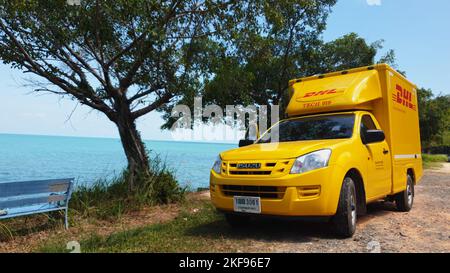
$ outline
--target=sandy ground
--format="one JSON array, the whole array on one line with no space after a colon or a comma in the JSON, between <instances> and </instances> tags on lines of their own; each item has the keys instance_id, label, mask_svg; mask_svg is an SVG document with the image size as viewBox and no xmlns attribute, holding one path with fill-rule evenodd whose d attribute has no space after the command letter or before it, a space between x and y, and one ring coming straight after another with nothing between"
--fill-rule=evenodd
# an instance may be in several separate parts
<instances>
[{"instance_id":1,"label":"sandy ground","mask_svg":"<svg viewBox=\"0 0 450 273\"><path fill-rule=\"evenodd\" d=\"M443 163L442 167L440 169L436 170L435 171L435 172L450 174L450 163Z\"/></svg>"}]
</instances>

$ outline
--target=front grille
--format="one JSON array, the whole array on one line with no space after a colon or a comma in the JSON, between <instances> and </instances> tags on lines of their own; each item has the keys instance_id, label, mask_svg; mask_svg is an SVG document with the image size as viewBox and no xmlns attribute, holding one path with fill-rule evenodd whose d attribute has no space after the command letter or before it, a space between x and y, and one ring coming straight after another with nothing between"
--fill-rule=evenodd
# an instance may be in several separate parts
<instances>
[{"instance_id":1,"label":"front grille","mask_svg":"<svg viewBox=\"0 0 450 273\"><path fill-rule=\"evenodd\" d=\"M270 160L254 161L248 160L250 161L242 161L238 162L234 161L230 162L222 161L222 170L223 174L233 176L280 176L284 174L289 168L290 160L280 160L278 161ZM256 166L259 168L244 168L240 165L247 165Z\"/></svg>"},{"instance_id":2,"label":"front grille","mask_svg":"<svg viewBox=\"0 0 450 273\"><path fill-rule=\"evenodd\" d=\"M231 196L229 197L238 196L246 196L259 197L269 199L283 199L287 187L267 186L250 186L228 185L222 185L221 188L222 193L226 196Z\"/></svg>"},{"instance_id":3,"label":"front grille","mask_svg":"<svg viewBox=\"0 0 450 273\"><path fill-rule=\"evenodd\" d=\"M271 173L271 171L230 171L230 174L233 175L270 175Z\"/></svg>"}]
</instances>

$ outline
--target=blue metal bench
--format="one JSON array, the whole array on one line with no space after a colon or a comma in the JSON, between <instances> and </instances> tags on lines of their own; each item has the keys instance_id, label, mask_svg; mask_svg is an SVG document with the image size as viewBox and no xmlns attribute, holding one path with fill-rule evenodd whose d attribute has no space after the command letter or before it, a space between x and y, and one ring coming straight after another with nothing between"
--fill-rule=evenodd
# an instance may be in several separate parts
<instances>
[{"instance_id":1,"label":"blue metal bench","mask_svg":"<svg viewBox=\"0 0 450 273\"><path fill-rule=\"evenodd\" d=\"M48 212L61 210L65 210L65 228L68 229L68 205L72 192L74 179L56 179L54 180L28 181L24 182L16 182L0 183L0 220L3 219Z\"/></svg>"}]
</instances>

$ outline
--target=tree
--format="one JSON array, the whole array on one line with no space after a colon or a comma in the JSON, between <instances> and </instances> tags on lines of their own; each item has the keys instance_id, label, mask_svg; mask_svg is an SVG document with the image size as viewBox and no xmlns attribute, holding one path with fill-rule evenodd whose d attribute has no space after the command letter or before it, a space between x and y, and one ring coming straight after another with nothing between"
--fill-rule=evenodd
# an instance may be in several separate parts
<instances>
[{"instance_id":1,"label":"tree","mask_svg":"<svg viewBox=\"0 0 450 273\"><path fill-rule=\"evenodd\" d=\"M279 24L277 28L268 28L267 35L257 35L240 40L240 48L235 52L227 52L216 45L209 47L218 56L211 65L212 76L197 93L183 98L182 104L193 105L193 99L194 95L203 96L203 102L207 104L216 104L222 107L239 104L250 105L256 104L261 105L281 104L280 109L283 113L289 99L287 89L289 80L306 76L370 65L375 63L386 62L392 66L396 67L394 50L390 50L377 61L376 57L378 52L382 47L383 39L370 44L353 32L330 42L323 42L320 36L325 24L325 20L332 2L322 2L321 8L311 12L306 11L303 18L288 12L283 12L283 6L276 9L281 15L274 17L283 22L294 22L295 27L289 28L288 24ZM173 121L170 117L170 111L166 111L167 122L163 128L170 128ZM307 6L297 10L307 10ZM288 35L282 35L278 33L291 33ZM269 22L270 26L275 25ZM314 21L314 25L309 24Z\"/></svg>"},{"instance_id":2,"label":"tree","mask_svg":"<svg viewBox=\"0 0 450 273\"><path fill-rule=\"evenodd\" d=\"M321 46L317 55L321 59L319 60L321 73L329 71L338 71L358 67L371 65L377 62L380 63L388 63L395 68L396 67L395 60L395 54L393 50L390 50L377 61L375 59L378 52L382 48L383 40L379 40L369 44L367 42L364 38L360 37L355 33L351 33L330 42L325 43Z\"/></svg>"},{"instance_id":3,"label":"tree","mask_svg":"<svg viewBox=\"0 0 450 273\"><path fill-rule=\"evenodd\" d=\"M418 96L418 103L420 127L422 146L423 150L428 150L430 147L440 145L449 145L450 143L446 143L444 138L448 137L450 129L450 95L442 96L442 95L434 97L432 90L423 88L417 90Z\"/></svg>"},{"instance_id":4,"label":"tree","mask_svg":"<svg viewBox=\"0 0 450 273\"><path fill-rule=\"evenodd\" d=\"M219 41L227 40L227 30L237 25L244 14L250 16L253 4L244 1L208 0L204 1L188 0L157 1L121 0L114 1L90 0L82 0L80 5L68 5L66 0L50 1L37 1L22 0L8 1L2 0L0 10L0 57L3 62L33 75L37 85L36 92L49 92L75 100L84 105L104 113L117 127L128 162L129 184L130 191L136 187L137 175L149 173L149 161L146 150L135 124L136 119L197 88L202 71L201 45L209 39Z\"/></svg>"},{"instance_id":5,"label":"tree","mask_svg":"<svg viewBox=\"0 0 450 273\"><path fill-rule=\"evenodd\" d=\"M195 92L176 102L192 106L195 96L202 96L205 104L214 104L224 107L228 105L245 105L258 104L262 105L275 104L282 104L288 85L288 81L297 76L314 74L320 71L320 49L323 43L320 36L326 25L326 20L336 0L301 1L297 0L263 0L256 10L257 22L245 22L239 30L232 35L232 46L213 43L208 44L205 50L212 53L208 54L216 57L205 62L209 68L210 76L206 78L201 87ZM164 116L168 122L162 128L170 128L175 120L171 116L171 107L166 107Z\"/></svg>"}]
</instances>

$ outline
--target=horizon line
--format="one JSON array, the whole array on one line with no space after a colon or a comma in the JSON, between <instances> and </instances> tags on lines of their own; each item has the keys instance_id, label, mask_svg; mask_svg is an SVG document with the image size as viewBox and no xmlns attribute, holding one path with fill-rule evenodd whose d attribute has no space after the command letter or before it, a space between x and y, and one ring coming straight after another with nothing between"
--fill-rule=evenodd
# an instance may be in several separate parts
<instances>
[{"instance_id":1,"label":"horizon line","mask_svg":"<svg viewBox=\"0 0 450 273\"><path fill-rule=\"evenodd\" d=\"M56 137L77 138L89 138L102 139L119 140L120 142L120 137L95 136L87 136L65 135L60 135L54 134L56 135L46 134L24 133L23 133L22 133L0 132L0 135L8 135L27 136L48 137ZM142 139L145 143L145 141L166 142L175 142L188 143L209 144L227 144L231 145L233 144L237 145L237 143L231 142L207 141L195 140L189 141L191 140L177 140L165 139L148 139L144 138Z\"/></svg>"}]
</instances>

